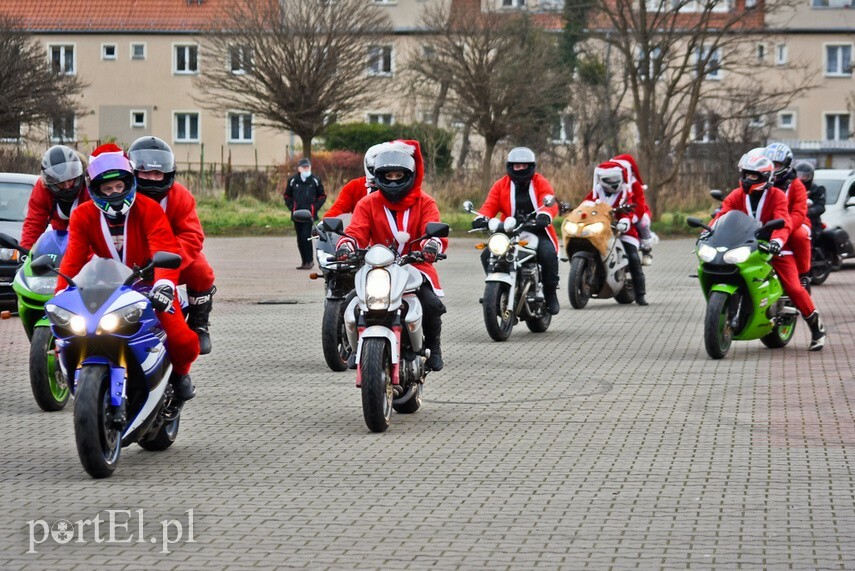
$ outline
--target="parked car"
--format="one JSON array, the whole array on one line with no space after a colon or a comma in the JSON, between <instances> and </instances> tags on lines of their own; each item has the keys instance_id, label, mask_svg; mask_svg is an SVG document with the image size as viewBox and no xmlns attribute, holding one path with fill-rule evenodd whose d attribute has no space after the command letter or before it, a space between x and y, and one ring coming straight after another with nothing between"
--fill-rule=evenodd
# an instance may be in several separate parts
<instances>
[{"instance_id":1,"label":"parked car","mask_svg":"<svg viewBox=\"0 0 855 571\"><path fill-rule=\"evenodd\" d=\"M0 173L0 231L20 240L28 203L33 187L38 179L37 175L12 173ZM19 253L14 249L0 248L0 304L6 305L15 304L16 296L12 288L12 284L18 265Z\"/></svg>"},{"instance_id":2,"label":"parked car","mask_svg":"<svg viewBox=\"0 0 855 571\"><path fill-rule=\"evenodd\" d=\"M835 245L840 256L832 261L832 269L838 269L842 260L855 256L855 249L851 241L855 234L855 170L843 169L816 169L813 182L826 188L826 210L822 216L822 220L828 230L842 229L847 234L838 233L840 237L835 242L845 241Z\"/></svg>"}]
</instances>

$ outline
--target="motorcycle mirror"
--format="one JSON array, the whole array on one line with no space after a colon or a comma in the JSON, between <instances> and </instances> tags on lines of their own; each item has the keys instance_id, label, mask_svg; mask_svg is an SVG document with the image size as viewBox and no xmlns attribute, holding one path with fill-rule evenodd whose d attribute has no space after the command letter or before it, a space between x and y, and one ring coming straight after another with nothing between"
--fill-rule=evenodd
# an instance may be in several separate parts
<instances>
[{"instance_id":1,"label":"motorcycle mirror","mask_svg":"<svg viewBox=\"0 0 855 571\"><path fill-rule=\"evenodd\" d=\"M292 213L292 220L298 222L304 223L308 222L312 222L313 218L311 211L304 209L300 209L302 210L297 210Z\"/></svg>"},{"instance_id":2,"label":"motorcycle mirror","mask_svg":"<svg viewBox=\"0 0 855 571\"><path fill-rule=\"evenodd\" d=\"M692 217L688 217L686 220L687 225L694 228L702 228L710 232L711 228L703 223L700 219Z\"/></svg>"},{"instance_id":3,"label":"motorcycle mirror","mask_svg":"<svg viewBox=\"0 0 855 571\"><path fill-rule=\"evenodd\" d=\"M724 200L724 194L721 190L715 189L711 190L710 191L710 196L714 199L720 201L720 202Z\"/></svg>"},{"instance_id":4,"label":"motorcycle mirror","mask_svg":"<svg viewBox=\"0 0 855 571\"><path fill-rule=\"evenodd\" d=\"M0 246L16 250L24 254L30 253L25 249L20 247L19 242L13 237L3 233L0 233Z\"/></svg>"},{"instance_id":5,"label":"motorcycle mirror","mask_svg":"<svg viewBox=\"0 0 855 571\"><path fill-rule=\"evenodd\" d=\"M181 255L163 251L159 251L154 254L152 261L152 266L156 268L177 269L180 267L182 260Z\"/></svg>"},{"instance_id":6,"label":"motorcycle mirror","mask_svg":"<svg viewBox=\"0 0 855 571\"><path fill-rule=\"evenodd\" d=\"M430 222L426 224L426 228L425 232L427 237L436 237L441 238L449 236L449 225L445 223L437 222Z\"/></svg>"},{"instance_id":7,"label":"motorcycle mirror","mask_svg":"<svg viewBox=\"0 0 855 571\"><path fill-rule=\"evenodd\" d=\"M43 276L56 271L54 264L54 260L51 255L45 254L37 258L30 263L30 268L33 274L37 276Z\"/></svg>"},{"instance_id":8,"label":"motorcycle mirror","mask_svg":"<svg viewBox=\"0 0 855 571\"><path fill-rule=\"evenodd\" d=\"M556 202L555 196L553 195L545 195L542 201L543 206L548 207L549 207L553 206Z\"/></svg>"},{"instance_id":9,"label":"motorcycle mirror","mask_svg":"<svg viewBox=\"0 0 855 571\"><path fill-rule=\"evenodd\" d=\"M324 229L328 232L339 234L343 234L343 221L338 218L326 218L322 220L322 225Z\"/></svg>"},{"instance_id":10,"label":"motorcycle mirror","mask_svg":"<svg viewBox=\"0 0 855 571\"><path fill-rule=\"evenodd\" d=\"M468 213L472 213L474 209L474 206L472 202L468 200L463 203L463 210Z\"/></svg>"}]
</instances>

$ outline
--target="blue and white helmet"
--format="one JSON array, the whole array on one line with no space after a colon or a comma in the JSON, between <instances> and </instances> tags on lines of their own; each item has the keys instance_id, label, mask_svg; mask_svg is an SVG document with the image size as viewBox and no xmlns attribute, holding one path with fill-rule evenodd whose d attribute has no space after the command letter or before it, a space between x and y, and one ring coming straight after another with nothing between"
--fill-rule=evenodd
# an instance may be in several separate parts
<instances>
[{"instance_id":1,"label":"blue and white helmet","mask_svg":"<svg viewBox=\"0 0 855 571\"><path fill-rule=\"evenodd\" d=\"M113 217L126 214L135 200L136 188L133 165L118 146L111 144L106 144L95 149L92 154L87 172L90 178L89 191L93 203L107 215ZM120 179L124 184L124 189L120 192L107 196L100 191L103 183Z\"/></svg>"},{"instance_id":2,"label":"blue and white helmet","mask_svg":"<svg viewBox=\"0 0 855 571\"><path fill-rule=\"evenodd\" d=\"M764 154L765 156L775 163L780 163L781 166L777 167L775 171L775 178L778 179L789 174L792 168L793 160L793 153L789 146L782 143L773 143L764 148Z\"/></svg>"}]
</instances>

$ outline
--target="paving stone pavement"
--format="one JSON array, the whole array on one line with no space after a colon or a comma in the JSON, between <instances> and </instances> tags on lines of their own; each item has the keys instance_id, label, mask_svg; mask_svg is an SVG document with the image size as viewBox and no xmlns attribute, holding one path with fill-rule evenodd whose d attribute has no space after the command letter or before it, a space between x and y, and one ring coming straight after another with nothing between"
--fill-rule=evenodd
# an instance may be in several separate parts
<instances>
[{"instance_id":1,"label":"paving stone pavement","mask_svg":"<svg viewBox=\"0 0 855 571\"><path fill-rule=\"evenodd\" d=\"M0 322L0 376L4 389L0 407L0 568L222 569L304 568L308 569L453 568L514 569L736 568L855 569L855 499L852 464L855 436L852 332L855 325L855 268L845 268L813 291L831 334L824 352L809 354L807 328L801 323L789 348L772 351L757 342L735 343L727 358L714 362L704 354L702 335L703 306L690 240L663 241L656 249L654 265L647 269L650 306L621 306L610 300L592 300L586 310L573 311L566 300L567 263L561 263L561 311L546 334L534 334L519 326L507 343L493 343L485 333L478 301L484 288L477 253L469 239L453 239L448 259L439 266L449 310L444 320L445 371L429 375L424 406L415 416L396 415L387 434L370 434L364 424L353 372L335 373L326 368L319 345L323 284L294 269L298 262L293 238L208 239L205 249L219 276L212 330L214 352L197 360L193 373L199 396L186 407L176 445L161 454L126 447L114 477L94 482L82 470L73 441L71 405L59 413L41 413L32 399L27 378L27 342L17 318ZM67 544L46 535L39 520L48 525L67 519L75 535ZM77 520L107 519L114 509L113 542L106 523L81 530ZM181 523L182 539L165 546L163 528L175 540Z\"/></svg>"}]
</instances>

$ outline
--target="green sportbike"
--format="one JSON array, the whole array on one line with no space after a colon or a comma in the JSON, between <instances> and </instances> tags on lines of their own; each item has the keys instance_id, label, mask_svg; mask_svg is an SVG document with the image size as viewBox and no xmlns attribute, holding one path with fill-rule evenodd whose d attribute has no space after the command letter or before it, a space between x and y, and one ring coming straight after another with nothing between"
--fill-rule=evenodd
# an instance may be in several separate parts
<instances>
[{"instance_id":1,"label":"green sportbike","mask_svg":"<svg viewBox=\"0 0 855 571\"><path fill-rule=\"evenodd\" d=\"M687 219L688 226L706 229L697 243L696 253L700 261L698 276L707 304L704 326L704 340L707 353L714 359L722 359L727 353L733 340L759 340L768 348L780 348L786 346L793 337L797 321L798 313L787 296L771 263L772 255L764 249L773 231L783 227L785 223L782 219L772 220L763 225L747 214L733 210L720 217L712 229L696 218Z\"/></svg>"},{"instance_id":2,"label":"green sportbike","mask_svg":"<svg viewBox=\"0 0 855 571\"><path fill-rule=\"evenodd\" d=\"M58 267L68 243L68 232L49 230L41 236L30 251L22 248L14 238L0 233L0 244L8 248L14 248L26 255L25 262L17 272L12 286L18 298L18 313L30 342L29 363L30 382L34 398L39 407L46 411L57 411L64 408L69 398L69 390L66 378L58 365L54 338L45 311L45 303L53 297L56 284L56 275L37 276L32 273L30 266L31 261L43 255L49 255Z\"/></svg>"}]
</instances>

